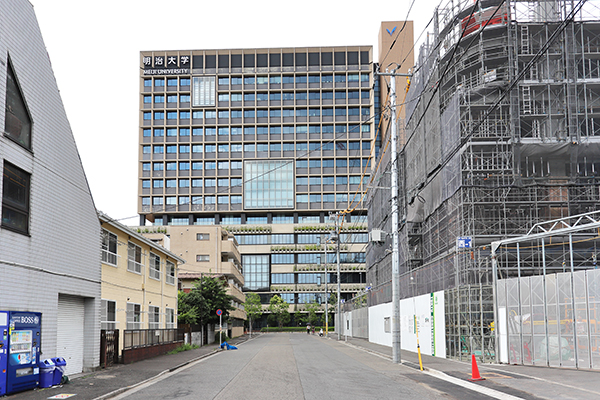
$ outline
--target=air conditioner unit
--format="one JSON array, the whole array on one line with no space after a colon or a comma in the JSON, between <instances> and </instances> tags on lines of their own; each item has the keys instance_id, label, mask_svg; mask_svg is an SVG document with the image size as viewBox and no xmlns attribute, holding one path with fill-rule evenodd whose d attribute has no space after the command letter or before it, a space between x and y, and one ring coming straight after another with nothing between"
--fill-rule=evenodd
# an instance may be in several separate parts
<instances>
[{"instance_id":1,"label":"air conditioner unit","mask_svg":"<svg viewBox=\"0 0 600 400\"><path fill-rule=\"evenodd\" d=\"M372 242L384 242L385 240L384 238L385 234L382 230L376 229L375 229L370 232L369 233L369 241Z\"/></svg>"}]
</instances>

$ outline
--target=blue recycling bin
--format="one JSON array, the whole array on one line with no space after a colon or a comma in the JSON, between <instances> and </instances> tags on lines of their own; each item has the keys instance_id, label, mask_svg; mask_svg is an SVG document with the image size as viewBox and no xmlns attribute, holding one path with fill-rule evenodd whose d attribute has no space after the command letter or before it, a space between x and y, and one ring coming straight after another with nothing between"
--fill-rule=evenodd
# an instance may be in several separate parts
<instances>
[{"instance_id":1,"label":"blue recycling bin","mask_svg":"<svg viewBox=\"0 0 600 400\"><path fill-rule=\"evenodd\" d=\"M39 388L48 388L53 386L53 378L55 367L54 363L53 363L52 359L46 359L39 362L38 366L40 370L39 377Z\"/></svg>"},{"instance_id":2,"label":"blue recycling bin","mask_svg":"<svg viewBox=\"0 0 600 400\"><path fill-rule=\"evenodd\" d=\"M55 366L55 368L53 374L53 381L52 386L61 384L62 378L66 368L66 364L67 364L65 359L60 357L56 357L51 359Z\"/></svg>"}]
</instances>

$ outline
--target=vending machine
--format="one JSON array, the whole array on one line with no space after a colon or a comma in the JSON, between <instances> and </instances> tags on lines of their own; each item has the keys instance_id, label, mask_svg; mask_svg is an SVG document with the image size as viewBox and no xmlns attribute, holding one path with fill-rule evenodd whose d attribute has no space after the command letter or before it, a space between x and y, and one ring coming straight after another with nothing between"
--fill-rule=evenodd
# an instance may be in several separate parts
<instances>
[{"instance_id":1,"label":"vending machine","mask_svg":"<svg viewBox=\"0 0 600 400\"><path fill-rule=\"evenodd\" d=\"M12 311L0 311L0 396L34 388L39 385L39 369L38 365L41 343L41 313Z\"/></svg>"}]
</instances>

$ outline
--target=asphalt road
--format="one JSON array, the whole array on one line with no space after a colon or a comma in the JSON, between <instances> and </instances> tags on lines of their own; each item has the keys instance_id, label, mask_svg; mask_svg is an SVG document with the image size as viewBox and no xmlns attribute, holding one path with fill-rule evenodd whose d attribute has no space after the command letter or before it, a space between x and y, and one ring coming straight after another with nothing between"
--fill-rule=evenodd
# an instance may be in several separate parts
<instances>
[{"instance_id":1,"label":"asphalt road","mask_svg":"<svg viewBox=\"0 0 600 400\"><path fill-rule=\"evenodd\" d=\"M436 399L492 399L488 396L419 372L407 365L397 365L382 357L314 335L294 334L274 334L260 336L239 346L238 350L227 351L208 357L155 379L120 395L114 399L142 400L157 399L330 399L417 399L421 400Z\"/></svg>"}]
</instances>

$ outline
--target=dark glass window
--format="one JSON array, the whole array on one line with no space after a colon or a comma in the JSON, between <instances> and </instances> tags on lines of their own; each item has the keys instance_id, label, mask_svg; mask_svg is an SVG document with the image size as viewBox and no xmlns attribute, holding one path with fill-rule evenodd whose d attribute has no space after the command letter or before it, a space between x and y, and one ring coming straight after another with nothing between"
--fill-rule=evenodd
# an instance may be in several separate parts
<instances>
[{"instance_id":1,"label":"dark glass window","mask_svg":"<svg viewBox=\"0 0 600 400\"><path fill-rule=\"evenodd\" d=\"M236 68L241 68L242 66L242 55L240 54L233 54L235 55L231 55L231 67Z\"/></svg>"},{"instance_id":2,"label":"dark glass window","mask_svg":"<svg viewBox=\"0 0 600 400\"><path fill-rule=\"evenodd\" d=\"M294 54L292 53L284 53L283 56L283 66L294 66Z\"/></svg>"},{"instance_id":3,"label":"dark glass window","mask_svg":"<svg viewBox=\"0 0 600 400\"><path fill-rule=\"evenodd\" d=\"M268 67L268 55L266 54L257 54L257 67Z\"/></svg>"},{"instance_id":4,"label":"dark glass window","mask_svg":"<svg viewBox=\"0 0 600 400\"><path fill-rule=\"evenodd\" d=\"M30 174L9 163L4 162L3 175L2 208L2 226L24 234L28 234L29 220L30 181Z\"/></svg>"},{"instance_id":5,"label":"dark glass window","mask_svg":"<svg viewBox=\"0 0 600 400\"><path fill-rule=\"evenodd\" d=\"M306 53L296 53L295 58L297 68L298 67L303 66L303 67L306 66Z\"/></svg>"},{"instance_id":6,"label":"dark glass window","mask_svg":"<svg viewBox=\"0 0 600 400\"><path fill-rule=\"evenodd\" d=\"M331 52L323 52L325 53L321 53L321 65L327 66L331 66L332 64L332 56L333 56Z\"/></svg>"},{"instance_id":7,"label":"dark glass window","mask_svg":"<svg viewBox=\"0 0 600 400\"><path fill-rule=\"evenodd\" d=\"M344 52L336 52L334 53L335 65L345 65L346 63L346 53Z\"/></svg>"},{"instance_id":8,"label":"dark glass window","mask_svg":"<svg viewBox=\"0 0 600 400\"><path fill-rule=\"evenodd\" d=\"M244 57L244 67L248 68L249 67L254 67L255 65L255 59L254 54L245 54Z\"/></svg>"},{"instance_id":9,"label":"dark glass window","mask_svg":"<svg viewBox=\"0 0 600 400\"><path fill-rule=\"evenodd\" d=\"M361 64L364 65L369 64L369 52L367 51L362 51L360 52Z\"/></svg>"},{"instance_id":10,"label":"dark glass window","mask_svg":"<svg viewBox=\"0 0 600 400\"><path fill-rule=\"evenodd\" d=\"M4 126L5 135L27 149L31 149L31 119L21 92L9 59L7 70L6 89L5 118L5 128Z\"/></svg>"},{"instance_id":11,"label":"dark glass window","mask_svg":"<svg viewBox=\"0 0 600 400\"><path fill-rule=\"evenodd\" d=\"M207 55L206 58L206 68L216 68L216 56L214 55Z\"/></svg>"},{"instance_id":12,"label":"dark glass window","mask_svg":"<svg viewBox=\"0 0 600 400\"><path fill-rule=\"evenodd\" d=\"M347 55L347 61L348 65L358 65L358 52L348 52Z\"/></svg>"},{"instance_id":13,"label":"dark glass window","mask_svg":"<svg viewBox=\"0 0 600 400\"><path fill-rule=\"evenodd\" d=\"M309 53L309 65L312 66L318 66L320 65L319 58L319 53Z\"/></svg>"},{"instance_id":14,"label":"dark glass window","mask_svg":"<svg viewBox=\"0 0 600 400\"><path fill-rule=\"evenodd\" d=\"M192 64L194 69L203 69L203 56L201 55L195 55L193 56L192 57Z\"/></svg>"},{"instance_id":15,"label":"dark glass window","mask_svg":"<svg viewBox=\"0 0 600 400\"><path fill-rule=\"evenodd\" d=\"M228 68L229 66L229 55L219 55L218 58L218 67L221 68Z\"/></svg>"},{"instance_id":16,"label":"dark glass window","mask_svg":"<svg viewBox=\"0 0 600 400\"><path fill-rule=\"evenodd\" d=\"M273 67L280 67L281 65L281 55L279 54L270 54L270 66Z\"/></svg>"}]
</instances>

